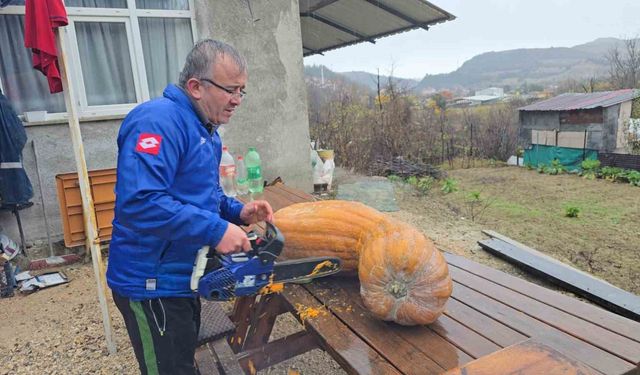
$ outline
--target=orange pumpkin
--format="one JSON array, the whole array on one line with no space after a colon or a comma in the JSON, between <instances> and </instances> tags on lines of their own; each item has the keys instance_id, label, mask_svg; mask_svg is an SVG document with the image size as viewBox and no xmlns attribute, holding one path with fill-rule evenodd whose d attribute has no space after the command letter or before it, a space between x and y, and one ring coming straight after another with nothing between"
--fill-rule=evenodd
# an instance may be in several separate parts
<instances>
[{"instance_id":1,"label":"orange pumpkin","mask_svg":"<svg viewBox=\"0 0 640 375\"><path fill-rule=\"evenodd\" d=\"M336 256L342 258L344 271L358 271L361 287L361 295L366 306L377 317L404 325L428 324L436 320L442 313L452 290L452 283L445 260L434 244L414 227L357 202L331 200L293 204L275 212L275 223L285 236L284 258L300 258L314 256Z\"/></svg>"}]
</instances>

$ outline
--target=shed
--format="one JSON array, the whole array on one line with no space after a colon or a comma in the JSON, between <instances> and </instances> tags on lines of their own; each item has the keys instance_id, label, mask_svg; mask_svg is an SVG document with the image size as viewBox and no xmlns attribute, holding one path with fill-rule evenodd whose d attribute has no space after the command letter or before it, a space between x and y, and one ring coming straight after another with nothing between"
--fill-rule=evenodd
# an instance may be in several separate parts
<instances>
[{"instance_id":1,"label":"shed","mask_svg":"<svg viewBox=\"0 0 640 375\"><path fill-rule=\"evenodd\" d=\"M520 143L528 147L539 145L596 150L600 153L615 153L622 154L626 153L624 138L625 129L632 115L632 110L640 103L636 100L640 95L640 90L626 89L622 90L588 93L567 93L523 107L519 109L520 137Z\"/></svg>"}]
</instances>

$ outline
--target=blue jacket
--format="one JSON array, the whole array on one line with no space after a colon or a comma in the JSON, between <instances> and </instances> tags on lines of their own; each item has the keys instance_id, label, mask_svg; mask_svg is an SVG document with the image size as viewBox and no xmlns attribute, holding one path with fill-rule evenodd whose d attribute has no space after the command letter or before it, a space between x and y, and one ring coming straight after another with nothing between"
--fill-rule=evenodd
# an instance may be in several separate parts
<instances>
[{"instance_id":1,"label":"blue jacket","mask_svg":"<svg viewBox=\"0 0 640 375\"><path fill-rule=\"evenodd\" d=\"M243 224L239 216L242 207L241 203L224 195L219 184L219 166L221 155L221 140L216 130L212 136L204 126L197 108L183 90L174 85L169 85L160 98L141 104L131 111L122 123L118 137L118 156L115 211L107 274L108 285L116 293L135 300L163 297L187 297L193 295L189 284L196 253L204 245L216 246L226 230L229 222Z\"/></svg>"}]
</instances>

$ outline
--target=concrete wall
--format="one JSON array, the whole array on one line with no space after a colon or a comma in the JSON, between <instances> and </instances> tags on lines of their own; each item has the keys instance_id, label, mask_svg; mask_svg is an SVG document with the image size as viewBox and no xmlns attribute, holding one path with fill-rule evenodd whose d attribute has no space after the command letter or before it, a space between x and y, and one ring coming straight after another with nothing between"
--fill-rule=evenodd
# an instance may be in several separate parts
<instances>
[{"instance_id":1,"label":"concrete wall","mask_svg":"<svg viewBox=\"0 0 640 375\"><path fill-rule=\"evenodd\" d=\"M43 193L49 224L49 230L54 240L62 239L62 228L56 191L55 175L59 174L76 171L73 151L71 143L68 125L64 124L27 126L26 129L29 140L23 151L24 166L33 186L34 194L32 201L34 205L27 209L20 211L25 237L28 243L36 243L46 239L46 230L40 193L34 159L34 153L31 141L35 141L38 157L38 167L43 185ZM120 120L83 122L81 128L87 164L89 170L115 167L117 150L116 141ZM2 211L0 215L0 225L5 233L17 242L19 238L15 217L10 212Z\"/></svg>"},{"instance_id":2,"label":"concrete wall","mask_svg":"<svg viewBox=\"0 0 640 375\"><path fill-rule=\"evenodd\" d=\"M279 176L289 185L308 191L312 191L309 144L309 129L305 86L303 74L303 61L298 0L251 1L253 19L245 0L234 0L216 1L196 0L196 14L199 37L219 39L234 45L247 58L249 73L246 98L229 123L224 126L223 140L234 154L245 153L249 146L255 146L262 157L264 171L267 181Z\"/></svg>"},{"instance_id":3,"label":"concrete wall","mask_svg":"<svg viewBox=\"0 0 640 375\"><path fill-rule=\"evenodd\" d=\"M627 153L627 150L625 148L626 143L625 134L625 129L628 125L628 122L631 117L632 105L632 101L628 101L620 104L620 108L617 123L615 127L616 134L615 136L616 140L616 144L615 148L612 152L619 153Z\"/></svg>"},{"instance_id":4,"label":"concrete wall","mask_svg":"<svg viewBox=\"0 0 640 375\"><path fill-rule=\"evenodd\" d=\"M249 80L246 99L228 125L222 129L224 140L234 154L243 154L249 146L256 146L263 160L264 176L269 181L279 176L289 185L307 191L312 191L312 185L309 152L309 137L306 92L303 76L303 62L298 0L272 0L268 2L251 2L254 19L250 15L246 0L209 1L196 0L196 21L199 38L215 38L231 43L246 56L249 66ZM55 187L55 174L75 171L75 164L69 136L68 126L64 124L27 126L29 138L36 141L39 158L38 162L44 187L44 194L51 232L56 240L62 239L62 229ZM85 122L81 124L86 156L89 170L116 167L116 137L121 119L111 121ZM27 242L39 242L46 239L46 234L32 149L30 142L23 152L26 170L34 187L33 207L20 211ZM14 216L7 212L0 212L0 225L11 238L18 240L18 232Z\"/></svg>"}]
</instances>

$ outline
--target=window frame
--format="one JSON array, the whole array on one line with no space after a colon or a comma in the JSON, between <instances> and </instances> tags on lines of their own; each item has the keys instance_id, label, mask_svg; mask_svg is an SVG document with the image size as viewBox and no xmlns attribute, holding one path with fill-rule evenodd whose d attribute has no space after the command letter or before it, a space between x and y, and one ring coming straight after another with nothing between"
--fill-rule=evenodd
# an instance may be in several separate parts
<instances>
[{"instance_id":1,"label":"window frame","mask_svg":"<svg viewBox=\"0 0 640 375\"><path fill-rule=\"evenodd\" d=\"M65 51L70 69L69 78L74 89L75 97L71 98L78 106L78 114L81 121L122 118L138 104L150 99L149 89L143 52L139 18L161 18L190 19L192 41L198 41L195 12L195 0L188 0L189 10L140 9L136 8L136 0L127 0L127 8L66 7L69 22L68 26L62 28L65 41ZM136 101L135 103L128 103L105 105L88 105L75 27L75 22L113 22L125 24L132 69ZM59 123L68 120L67 112L58 112L56 113L47 113L47 121L27 124L29 125ZM0 8L0 15L25 15L25 7L20 5L10 5L4 8ZM3 89L3 82L0 76L0 89ZM25 117L20 113L21 118Z\"/></svg>"}]
</instances>

